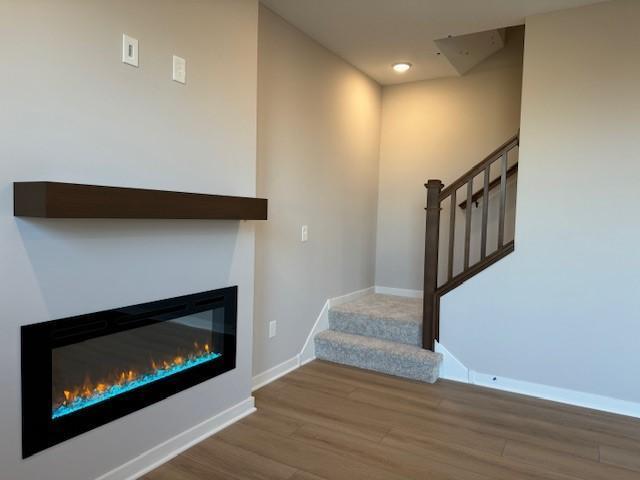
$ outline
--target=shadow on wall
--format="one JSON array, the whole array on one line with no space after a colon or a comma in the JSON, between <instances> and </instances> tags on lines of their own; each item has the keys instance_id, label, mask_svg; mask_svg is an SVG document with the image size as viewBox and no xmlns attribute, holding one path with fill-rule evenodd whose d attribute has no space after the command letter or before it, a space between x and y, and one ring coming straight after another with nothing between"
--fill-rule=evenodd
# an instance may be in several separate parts
<instances>
[{"instance_id":1,"label":"shadow on wall","mask_svg":"<svg viewBox=\"0 0 640 480\"><path fill-rule=\"evenodd\" d=\"M229 277L237 246L239 221L170 220L50 219L16 218L15 221L46 309L51 319L181 295L221 287Z\"/></svg>"}]
</instances>

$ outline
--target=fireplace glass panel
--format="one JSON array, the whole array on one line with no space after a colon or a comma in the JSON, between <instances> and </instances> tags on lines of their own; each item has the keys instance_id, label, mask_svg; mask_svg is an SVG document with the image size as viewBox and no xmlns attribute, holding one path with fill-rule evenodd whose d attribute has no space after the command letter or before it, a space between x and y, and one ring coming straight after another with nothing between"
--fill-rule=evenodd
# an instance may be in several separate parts
<instances>
[{"instance_id":1,"label":"fireplace glass panel","mask_svg":"<svg viewBox=\"0 0 640 480\"><path fill-rule=\"evenodd\" d=\"M52 349L52 388L51 417L54 421L69 414L100 403L122 394L215 360L222 356L224 344L224 308L220 306L209 310L97 337Z\"/></svg>"}]
</instances>

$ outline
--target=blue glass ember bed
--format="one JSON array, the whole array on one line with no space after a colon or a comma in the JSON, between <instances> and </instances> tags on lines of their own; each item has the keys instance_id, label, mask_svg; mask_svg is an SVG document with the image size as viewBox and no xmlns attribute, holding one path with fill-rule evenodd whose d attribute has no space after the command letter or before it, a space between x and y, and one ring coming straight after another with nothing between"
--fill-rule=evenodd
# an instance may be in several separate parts
<instances>
[{"instance_id":1,"label":"blue glass ember bed","mask_svg":"<svg viewBox=\"0 0 640 480\"><path fill-rule=\"evenodd\" d=\"M235 368L237 286L73 317L22 327L22 378L23 454L24 458L63 441L157 402L173 394Z\"/></svg>"}]
</instances>

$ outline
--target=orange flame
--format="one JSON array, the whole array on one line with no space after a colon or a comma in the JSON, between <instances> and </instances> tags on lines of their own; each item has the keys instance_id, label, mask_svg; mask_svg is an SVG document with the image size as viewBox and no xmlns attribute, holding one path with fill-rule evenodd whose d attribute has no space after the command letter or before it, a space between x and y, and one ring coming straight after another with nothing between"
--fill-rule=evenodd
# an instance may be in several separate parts
<instances>
[{"instance_id":1,"label":"orange flame","mask_svg":"<svg viewBox=\"0 0 640 480\"><path fill-rule=\"evenodd\" d=\"M64 389L60 398L54 402L54 409L60 406L70 404L80 398L87 399L104 392L113 385L123 385L133 381L142 374L146 374L184 364L187 360L191 360L210 353L210 348L209 344L200 345L198 342L193 342L194 351L190 352L185 355L180 354L176 355L171 359L157 361L153 359L149 360L149 370L144 372L138 372L134 370L129 370L117 372L95 382L88 376L85 379L81 385Z\"/></svg>"}]
</instances>

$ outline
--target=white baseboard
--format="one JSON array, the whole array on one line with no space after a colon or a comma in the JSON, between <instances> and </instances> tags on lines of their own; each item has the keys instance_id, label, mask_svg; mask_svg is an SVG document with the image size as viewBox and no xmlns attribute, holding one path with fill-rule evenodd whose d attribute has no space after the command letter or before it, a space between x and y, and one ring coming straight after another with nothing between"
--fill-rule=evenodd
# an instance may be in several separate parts
<instances>
[{"instance_id":1,"label":"white baseboard","mask_svg":"<svg viewBox=\"0 0 640 480\"><path fill-rule=\"evenodd\" d=\"M328 315L329 310L332 305L332 300L328 299L323 306L312 327L298 356L300 364L307 363L315 358L315 348L313 340L316 334L329 328Z\"/></svg>"},{"instance_id":2,"label":"white baseboard","mask_svg":"<svg viewBox=\"0 0 640 480\"><path fill-rule=\"evenodd\" d=\"M300 366L300 355L298 354L282 363L271 368L253 377L252 382L252 391L256 390L267 384L296 369Z\"/></svg>"},{"instance_id":3,"label":"white baseboard","mask_svg":"<svg viewBox=\"0 0 640 480\"><path fill-rule=\"evenodd\" d=\"M124 464L100 476L95 480L134 480L167 462L192 446L250 414L256 411L253 396L189 429L154 447Z\"/></svg>"},{"instance_id":4,"label":"white baseboard","mask_svg":"<svg viewBox=\"0 0 640 480\"><path fill-rule=\"evenodd\" d=\"M469 369L444 347L440 343L436 343L436 351L443 353L443 362L441 366L440 377L446 379L535 397L565 404L634 417L640 418L640 404L605 396L540 384L482 373Z\"/></svg>"},{"instance_id":5,"label":"white baseboard","mask_svg":"<svg viewBox=\"0 0 640 480\"><path fill-rule=\"evenodd\" d=\"M253 391L267 384L305 364L315 359L315 351L313 339L316 334L329 328L328 314L331 307L351 301L376 291L374 287L368 287L368 288L356 291L340 296L328 299L323 306L301 349L300 353L289 359L253 377L252 386Z\"/></svg>"},{"instance_id":6,"label":"white baseboard","mask_svg":"<svg viewBox=\"0 0 640 480\"><path fill-rule=\"evenodd\" d=\"M442 345L436 341L435 344L435 351L440 353L444 356L440 368L440 378L466 383L469 383L469 369L466 367L452 354Z\"/></svg>"},{"instance_id":7,"label":"white baseboard","mask_svg":"<svg viewBox=\"0 0 640 480\"><path fill-rule=\"evenodd\" d=\"M469 383L505 391L527 395L556 402L617 414L640 418L640 404L605 396L524 381L480 373L470 370L469 375Z\"/></svg>"},{"instance_id":8,"label":"white baseboard","mask_svg":"<svg viewBox=\"0 0 640 480\"><path fill-rule=\"evenodd\" d=\"M398 288L379 286L375 286L375 293L398 296L414 298L423 298L423 291L419 290L404 289Z\"/></svg>"},{"instance_id":9,"label":"white baseboard","mask_svg":"<svg viewBox=\"0 0 640 480\"><path fill-rule=\"evenodd\" d=\"M298 354L300 365L303 365L315 359L315 349L313 339L317 333L329 329L329 308L352 301L369 294L374 293L374 287L368 287L368 288L356 291L340 296L331 298L326 301L314 324L307 337L299 355Z\"/></svg>"},{"instance_id":10,"label":"white baseboard","mask_svg":"<svg viewBox=\"0 0 640 480\"><path fill-rule=\"evenodd\" d=\"M364 296L375 292L375 287L370 287L356 291L340 296L331 298L328 300L329 304L329 307L337 306L357 299Z\"/></svg>"}]
</instances>

